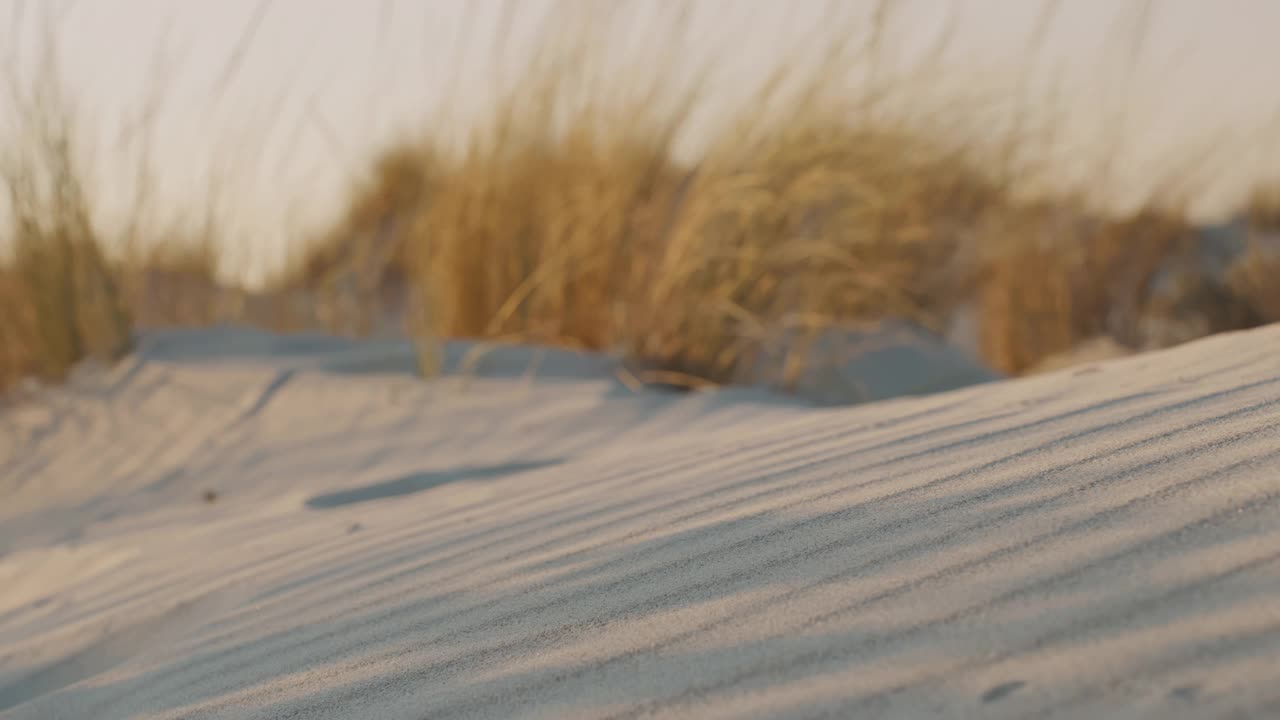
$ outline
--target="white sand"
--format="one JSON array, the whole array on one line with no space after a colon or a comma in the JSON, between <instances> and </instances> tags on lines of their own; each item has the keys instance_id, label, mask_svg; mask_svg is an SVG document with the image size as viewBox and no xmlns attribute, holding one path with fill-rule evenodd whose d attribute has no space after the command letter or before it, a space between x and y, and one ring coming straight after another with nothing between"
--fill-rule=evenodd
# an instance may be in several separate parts
<instances>
[{"instance_id":1,"label":"white sand","mask_svg":"<svg viewBox=\"0 0 1280 720\"><path fill-rule=\"evenodd\" d=\"M515 717L1280 718L1280 327L1214 338L1174 350L919 398L837 409L808 409L756 392L629 395L599 359L553 356L541 380L521 379L516 354L499 355L464 393L456 379L422 383L398 373L412 361L395 343L350 346L225 332L156 336L131 363L0 415L0 718L502 718Z\"/></svg>"}]
</instances>

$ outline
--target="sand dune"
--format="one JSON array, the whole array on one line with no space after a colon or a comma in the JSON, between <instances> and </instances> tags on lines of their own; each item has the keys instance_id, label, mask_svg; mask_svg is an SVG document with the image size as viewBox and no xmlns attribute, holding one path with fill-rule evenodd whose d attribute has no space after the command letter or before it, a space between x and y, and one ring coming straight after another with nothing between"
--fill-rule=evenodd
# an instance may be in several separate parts
<instances>
[{"instance_id":1,"label":"sand dune","mask_svg":"<svg viewBox=\"0 0 1280 720\"><path fill-rule=\"evenodd\" d=\"M1280 708L1280 327L1025 378L849 408L817 409L752 390L703 394L629 393L598 357L554 357L536 379L517 371L521 354L498 356L477 379L418 382L405 372L413 358L396 344L335 344L231 332L154 335L135 359L0 416L0 718L629 718L633 717L1078 718L1273 718Z\"/></svg>"}]
</instances>

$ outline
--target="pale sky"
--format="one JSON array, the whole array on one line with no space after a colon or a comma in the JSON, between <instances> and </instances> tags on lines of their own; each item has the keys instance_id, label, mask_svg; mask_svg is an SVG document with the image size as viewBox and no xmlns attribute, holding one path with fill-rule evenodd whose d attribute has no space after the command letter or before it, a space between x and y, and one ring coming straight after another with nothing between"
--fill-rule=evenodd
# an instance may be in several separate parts
<instances>
[{"instance_id":1,"label":"pale sky","mask_svg":"<svg viewBox=\"0 0 1280 720\"><path fill-rule=\"evenodd\" d=\"M0 55L24 58L17 72L29 81L41 18L66 7L56 32L64 74L83 126L92 129L96 176L107 194L132 182L132 165L120 160L137 150L121 140L121 130L144 105L150 89L160 87L162 100L148 141L160 197L167 207L199 208L207 204L212 177L221 178L222 212L237 219L228 250L237 268L254 275L275 265L302 228L322 222L339 208L343 185L374 149L400 134L419 130L442 107L479 109L494 92L494 58L501 56L516 67L554 0L515 0L516 11L505 51L494 51L503 2L494 0L0 0ZM1171 162L1194 162L1214 180L1198 198L1198 212L1221 213L1257 178L1280 174L1280 41L1280 3L1273 0L1152 0L1140 61L1131 69L1118 50L1129 43L1122 31L1143 4L1138 0L1061 0L1033 59L1026 51L1040 12L1039 0L900 0L891 33L906 48L927 44L952 12L957 19L946 67L979 83L1027 77L1043 91L1051 77L1060 84L1078 154L1114 153L1120 172L1113 193L1120 204L1142 198ZM815 33L846 30L856 23L832 20L831 13L866 14L872 3L865 0L693 0L692 37L712 51L723 70L710 90L729 99L746 91L797 45L813 45ZM650 21L671 2L630 0L628 33L609 42L622 55L660 46L661 25ZM1126 110L1123 147L1115 149L1098 139L1116 133L1119 107ZM571 20L566 5L548 20L553 28ZM599 6L612 0L579 0L577 7Z\"/></svg>"}]
</instances>

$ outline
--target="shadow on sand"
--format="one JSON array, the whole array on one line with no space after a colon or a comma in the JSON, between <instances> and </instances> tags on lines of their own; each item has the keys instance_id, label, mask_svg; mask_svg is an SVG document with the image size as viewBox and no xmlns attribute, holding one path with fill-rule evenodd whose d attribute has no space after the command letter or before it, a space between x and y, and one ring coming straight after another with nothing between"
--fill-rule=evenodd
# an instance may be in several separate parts
<instances>
[{"instance_id":1,"label":"shadow on sand","mask_svg":"<svg viewBox=\"0 0 1280 720\"><path fill-rule=\"evenodd\" d=\"M562 460L544 460L535 462L516 463L494 466L464 467L443 471L433 471L414 473L400 477L363 486L314 496L306 501L305 506L312 509L332 509L366 502L420 493L449 483L483 480L493 480L560 464Z\"/></svg>"}]
</instances>

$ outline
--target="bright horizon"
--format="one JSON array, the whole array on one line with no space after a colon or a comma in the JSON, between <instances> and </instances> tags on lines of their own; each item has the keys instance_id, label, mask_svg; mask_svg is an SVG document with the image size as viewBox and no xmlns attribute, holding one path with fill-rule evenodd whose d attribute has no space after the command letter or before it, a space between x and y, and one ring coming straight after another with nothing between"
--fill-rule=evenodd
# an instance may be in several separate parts
<instances>
[{"instance_id":1,"label":"bright horizon","mask_svg":"<svg viewBox=\"0 0 1280 720\"><path fill-rule=\"evenodd\" d=\"M305 231L326 221L339 207L349 180L378 148L422 128L444 102L474 116L492 96L493 47L504 5L500 2L386 0L366 3L343 0L82 0L72 3L0 0L6 58L18 42L28 82L42 12L68 7L56 34L65 80L81 121L93 129L96 175L103 187L115 187L133 171L118 159L137 150L121 140L122 127L145 106L149 90L162 86L162 104L150 134L159 204L196 211L210 198L210 177L220 177L223 213L236 219L227 248L232 271L255 279L276 267ZM1034 84L1058 77L1070 113L1066 123L1084 157L1107 150L1092 139L1116 131L1114 108L1125 107L1124 144L1118 150L1116 187L1106 191L1118 206L1136 203L1170 175L1170 163L1194 162L1208 138L1217 170L1192 209L1203 217L1231 210L1251 185L1280 171L1280 98L1270 69L1280 66L1280 45L1272 40L1280 21L1280 5L1265 0L1153 1L1141 55L1132 72L1111 49L1139 2L1063 1L1029 71L1025 52L1040 12L1039 4L1015 0L956 0L944 6L957 14L950 64L980 78L1024 71ZM831 3L810 3L790 7L765 0L693 2L692 30L730 66L713 91L739 96L813 31ZM926 44L945 21L936 2L905 0L890 32L903 45ZM549 2L520 2L504 57L517 65ZM653 44L653 29L642 24L655 5L631 3L636 47ZM873 3L850 0L839 9L864 14Z\"/></svg>"}]
</instances>

